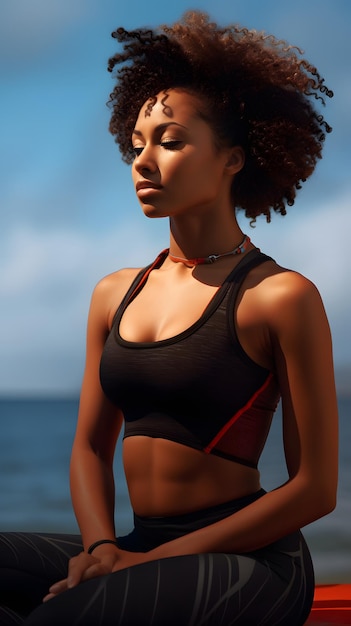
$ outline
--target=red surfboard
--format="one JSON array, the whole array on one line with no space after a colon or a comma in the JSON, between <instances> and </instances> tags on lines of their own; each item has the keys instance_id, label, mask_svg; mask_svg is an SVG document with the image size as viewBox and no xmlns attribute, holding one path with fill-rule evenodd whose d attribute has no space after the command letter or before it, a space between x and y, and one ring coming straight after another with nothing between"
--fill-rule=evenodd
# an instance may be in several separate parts
<instances>
[{"instance_id":1,"label":"red surfboard","mask_svg":"<svg viewBox=\"0 0 351 626\"><path fill-rule=\"evenodd\" d=\"M316 585L314 599L312 610L305 626L331 626L348 624L351 625L351 584L333 584L329 585Z\"/></svg>"}]
</instances>

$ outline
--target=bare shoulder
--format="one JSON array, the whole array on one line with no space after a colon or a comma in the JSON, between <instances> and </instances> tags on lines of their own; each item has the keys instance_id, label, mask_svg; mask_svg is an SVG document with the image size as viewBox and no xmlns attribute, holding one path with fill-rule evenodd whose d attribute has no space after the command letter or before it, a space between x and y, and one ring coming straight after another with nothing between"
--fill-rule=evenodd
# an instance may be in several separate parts
<instances>
[{"instance_id":1,"label":"bare shoulder","mask_svg":"<svg viewBox=\"0 0 351 626\"><path fill-rule=\"evenodd\" d=\"M307 323L318 317L325 317L324 306L317 286L309 279L300 273L280 266L270 260L258 267L251 278L253 282L252 296L262 315L271 327L279 328L290 327L302 320Z\"/></svg>"},{"instance_id":2,"label":"bare shoulder","mask_svg":"<svg viewBox=\"0 0 351 626\"><path fill-rule=\"evenodd\" d=\"M109 274L103 277L97 284L94 290L94 294L101 297L111 292L121 292L126 291L134 279L140 271L140 268L124 268Z\"/></svg>"},{"instance_id":3,"label":"bare shoulder","mask_svg":"<svg viewBox=\"0 0 351 626\"><path fill-rule=\"evenodd\" d=\"M261 297L266 292L271 302L273 297L278 303L287 299L291 300L298 299L312 293L317 294L319 293L315 284L309 279L300 273L296 271L282 267L273 261L268 261L257 268L255 277Z\"/></svg>"},{"instance_id":4,"label":"bare shoulder","mask_svg":"<svg viewBox=\"0 0 351 626\"><path fill-rule=\"evenodd\" d=\"M242 345L251 358L268 369L277 369L277 362L281 363L281 352L295 356L299 353L305 365L312 355L320 354L320 346L326 351L331 342L330 328L320 294L313 282L298 272L279 266L273 261L267 261L251 271L245 280L238 303L236 319L238 333Z\"/></svg>"},{"instance_id":5,"label":"bare shoulder","mask_svg":"<svg viewBox=\"0 0 351 626\"><path fill-rule=\"evenodd\" d=\"M129 288L133 281L140 271L140 268L125 268L109 274L108 274L99 281L95 287L92 295L91 308L99 310L103 313L108 322L109 326L115 313L125 294Z\"/></svg>"}]
</instances>

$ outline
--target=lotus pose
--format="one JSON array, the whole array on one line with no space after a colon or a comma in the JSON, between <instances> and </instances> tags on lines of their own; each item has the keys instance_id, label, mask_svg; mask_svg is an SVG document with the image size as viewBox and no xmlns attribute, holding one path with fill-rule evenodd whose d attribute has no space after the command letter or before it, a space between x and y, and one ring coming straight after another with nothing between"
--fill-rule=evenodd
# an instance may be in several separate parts
<instances>
[{"instance_id":1,"label":"lotus pose","mask_svg":"<svg viewBox=\"0 0 351 626\"><path fill-rule=\"evenodd\" d=\"M331 95L318 71L301 57L300 51L270 36L235 25L220 28L202 13L194 10L173 25L128 32L121 27L112 34L122 46L108 64L116 82L109 101L112 112L110 127L125 161L131 164L136 196L147 218L169 218L168 246L145 268L119 270L101 280L94 290L88 319L86 364L71 462L71 497L82 536L6 533L1 536L3 624L48 625L199 626L240 624L300 626L310 613L314 590L313 564L300 528L329 513L335 506L337 479L337 414L330 331L318 290L307 278L282 266L254 245L251 226L259 215L285 214L302 183L311 175L321 154L325 135L331 129L315 107ZM289 479L270 493L261 485L258 463L277 404L282 403L285 456ZM122 427L124 468L135 524L129 535L121 537L114 523L115 499L113 458ZM236 215L242 209L249 221L245 234L239 227Z\"/></svg>"}]
</instances>

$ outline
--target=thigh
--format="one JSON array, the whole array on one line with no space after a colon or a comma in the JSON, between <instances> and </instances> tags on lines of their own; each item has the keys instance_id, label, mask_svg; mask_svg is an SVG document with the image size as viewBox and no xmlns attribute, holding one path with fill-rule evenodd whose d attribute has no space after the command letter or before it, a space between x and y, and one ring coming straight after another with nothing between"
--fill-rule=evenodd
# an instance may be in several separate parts
<instances>
[{"instance_id":1,"label":"thigh","mask_svg":"<svg viewBox=\"0 0 351 626\"><path fill-rule=\"evenodd\" d=\"M279 560L276 554L273 565L267 559L246 555L219 554L215 553L174 557L147 563L88 581L48 602L35 611L25 622L25 626L59 626L71 624L78 626L172 626L228 626L236 624L298 626L304 624L304 604L312 602L308 595L312 595L305 585L306 573L299 565L300 557L285 554Z\"/></svg>"},{"instance_id":2,"label":"thigh","mask_svg":"<svg viewBox=\"0 0 351 626\"><path fill-rule=\"evenodd\" d=\"M82 550L82 543L79 535L72 535L41 533L29 533L9 532L0 534L0 604L3 611L14 611L20 615L26 615L41 602L42 598L47 592L50 585L58 580L66 577L68 560Z\"/></svg>"}]
</instances>

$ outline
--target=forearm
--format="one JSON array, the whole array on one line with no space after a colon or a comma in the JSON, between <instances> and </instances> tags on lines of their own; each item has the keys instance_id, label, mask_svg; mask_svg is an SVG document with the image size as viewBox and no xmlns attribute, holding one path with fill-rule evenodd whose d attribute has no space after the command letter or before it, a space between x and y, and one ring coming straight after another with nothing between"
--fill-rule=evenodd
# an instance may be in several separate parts
<instances>
[{"instance_id":1,"label":"forearm","mask_svg":"<svg viewBox=\"0 0 351 626\"><path fill-rule=\"evenodd\" d=\"M112 462L108 463L88 446L74 444L72 454L70 468L70 483L73 506L82 535L84 550L69 561L67 576L53 584L44 599L46 601L90 578L111 573L120 559L121 552L115 544L114 511L115 494ZM104 539L110 539L112 543L102 543L93 550L93 554L87 551L89 546Z\"/></svg>"},{"instance_id":2,"label":"forearm","mask_svg":"<svg viewBox=\"0 0 351 626\"><path fill-rule=\"evenodd\" d=\"M73 507L82 536L85 549L94 542L101 539L115 539L114 517L115 489L112 467L110 467L89 448L82 451L73 451L70 469L70 482Z\"/></svg>"},{"instance_id":3,"label":"forearm","mask_svg":"<svg viewBox=\"0 0 351 626\"><path fill-rule=\"evenodd\" d=\"M152 559L163 558L171 556L209 552L219 552L242 553L253 551L271 543L320 517L330 511L324 509L319 497L312 498L308 490L299 489L292 481L278 489L267 494L238 512L220 521L160 546L148 554Z\"/></svg>"}]
</instances>

